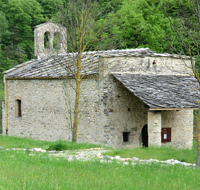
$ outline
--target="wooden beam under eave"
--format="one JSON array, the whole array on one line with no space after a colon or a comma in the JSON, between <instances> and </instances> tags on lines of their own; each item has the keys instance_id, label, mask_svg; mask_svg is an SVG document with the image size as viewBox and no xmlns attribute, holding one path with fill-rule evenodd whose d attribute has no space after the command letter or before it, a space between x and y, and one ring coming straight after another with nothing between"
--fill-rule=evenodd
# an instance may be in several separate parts
<instances>
[{"instance_id":1,"label":"wooden beam under eave","mask_svg":"<svg viewBox=\"0 0 200 190\"><path fill-rule=\"evenodd\" d=\"M176 110L189 109L197 110L200 108L149 108L149 111L156 111L169 110Z\"/></svg>"}]
</instances>

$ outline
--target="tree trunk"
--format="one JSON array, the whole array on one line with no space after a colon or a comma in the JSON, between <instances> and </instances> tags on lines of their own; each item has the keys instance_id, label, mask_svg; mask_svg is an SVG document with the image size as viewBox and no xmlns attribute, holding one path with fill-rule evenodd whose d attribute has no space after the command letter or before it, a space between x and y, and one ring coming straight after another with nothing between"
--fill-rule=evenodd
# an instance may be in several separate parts
<instances>
[{"instance_id":1,"label":"tree trunk","mask_svg":"<svg viewBox=\"0 0 200 190\"><path fill-rule=\"evenodd\" d=\"M77 69L76 84L76 96L75 100L74 115L74 119L72 133L72 140L73 142L77 142L77 138L78 126L78 119L79 109L80 95L80 91L81 75L81 53L77 61Z\"/></svg>"},{"instance_id":2,"label":"tree trunk","mask_svg":"<svg viewBox=\"0 0 200 190\"><path fill-rule=\"evenodd\" d=\"M197 130L196 128L196 133L197 147L197 152L196 163L196 167L199 168L200 168L200 108L199 108L198 123Z\"/></svg>"},{"instance_id":3,"label":"tree trunk","mask_svg":"<svg viewBox=\"0 0 200 190\"><path fill-rule=\"evenodd\" d=\"M80 93L80 82L78 81L76 81L76 97L75 102L74 117L73 127L72 136L72 140L73 142L77 142L77 138L78 124L78 117L79 109Z\"/></svg>"}]
</instances>

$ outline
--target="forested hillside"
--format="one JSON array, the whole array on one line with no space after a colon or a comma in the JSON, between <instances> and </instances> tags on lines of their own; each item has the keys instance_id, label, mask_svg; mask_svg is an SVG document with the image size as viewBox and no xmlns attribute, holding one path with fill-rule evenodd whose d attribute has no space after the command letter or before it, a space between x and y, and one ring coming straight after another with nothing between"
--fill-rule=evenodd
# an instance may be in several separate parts
<instances>
[{"instance_id":1,"label":"forested hillside","mask_svg":"<svg viewBox=\"0 0 200 190\"><path fill-rule=\"evenodd\" d=\"M117 49L147 47L159 53L165 52L172 53L173 51L170 45L170 41L174 43L177 49L181 48L178 43L176 45L176 38L175 33L171 30L169 22L160 7L159 0L99 0L99 8L103 10L104 7L108 6L104 14L109 14L109 20L103 20L98 16L96 22L100 25L101 22L108 22L112 27L111 31L115 36ZM59 17L61 13L60 6L68 0L0 0L0 78L0 101L3 101L3 77L2 72L14 66L26 61L34 58L34 42L33 27L50 19L63 24ZM173 19L177 19L177 13L183 17L187 17L192 23L193 15L190 5L187 0L181 0L183 1L181 12L178 8L178 0L161 0L164 1L169 1L170 10L168 12ZM184 55L188 53L183 51ZM189 24L187 28L191 28Z\"/></svg>"}]
</instances>

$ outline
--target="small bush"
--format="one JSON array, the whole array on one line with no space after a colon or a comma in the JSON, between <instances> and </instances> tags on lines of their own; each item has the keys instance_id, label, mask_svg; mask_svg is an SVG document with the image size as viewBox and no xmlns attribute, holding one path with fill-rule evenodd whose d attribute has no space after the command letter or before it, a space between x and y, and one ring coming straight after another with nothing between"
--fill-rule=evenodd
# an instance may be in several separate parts
<instances>
[{"instance_id":1,"label":"small bush","mask_svg":"<svg viewBox=\"0 0 200 190\"><path fill-rule=\"evenodd\" d=\"M47 150L55 150L59 151L66 150L71 150L86 149L97 147L101 147L101 145L98 145L86 143L78 143L66 141L59 140L61 141L50 142L49 144L49 148L48 146Z\"/></svg>"},{"instance_id":2,"label":"small bush","mask_svg":"<svg viewBox=\"0 0 200 190\"><path fill-rule=\"evenodd\" d=\"M51 144L47 150L53 150L60 151L68 149L67 148L66 143L65 145L62 141L58 141L58 142Z\"/></svg>"}]
</instances>

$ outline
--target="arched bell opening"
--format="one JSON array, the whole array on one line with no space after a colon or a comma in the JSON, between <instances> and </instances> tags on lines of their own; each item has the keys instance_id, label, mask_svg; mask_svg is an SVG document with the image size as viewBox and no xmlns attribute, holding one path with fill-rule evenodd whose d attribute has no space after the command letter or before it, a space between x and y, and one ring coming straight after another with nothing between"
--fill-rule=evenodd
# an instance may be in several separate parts
<instances>
[{"instance_id":1,"label":"arched bell opening","mask_svg":"<svg viewBox=\"0 0 200 190\"><path fill-rule=\"evenodd\" d=\"M62 44L61 40L61 36L59 32L55 32L54 34L53 45L53 49L59 49L57 50L61 49Z\"/></svg>"},{"instance_id":2,"label":"arched bell opening","mask_svg":"<svg viewBox=\"0 0 200 190\"><path fill-rule=\"evenodd\" d=\"M147 124L143 126L142 130L141 134L142 132L142 144L144 147L148 147L148 125Z\"/></svg>"},{"instance_id":3,"label":"arched bell opening","mask_svg":"<svg viewBox=\"0 0 200 190\"><path fill-rule=\"evenodd\" d=\"M49 33L48 31L44 33L44 47L45 49L49 49L50 45L50 39L49 41L50 37L50 31Z\"/></svg>"}]
</instances>

